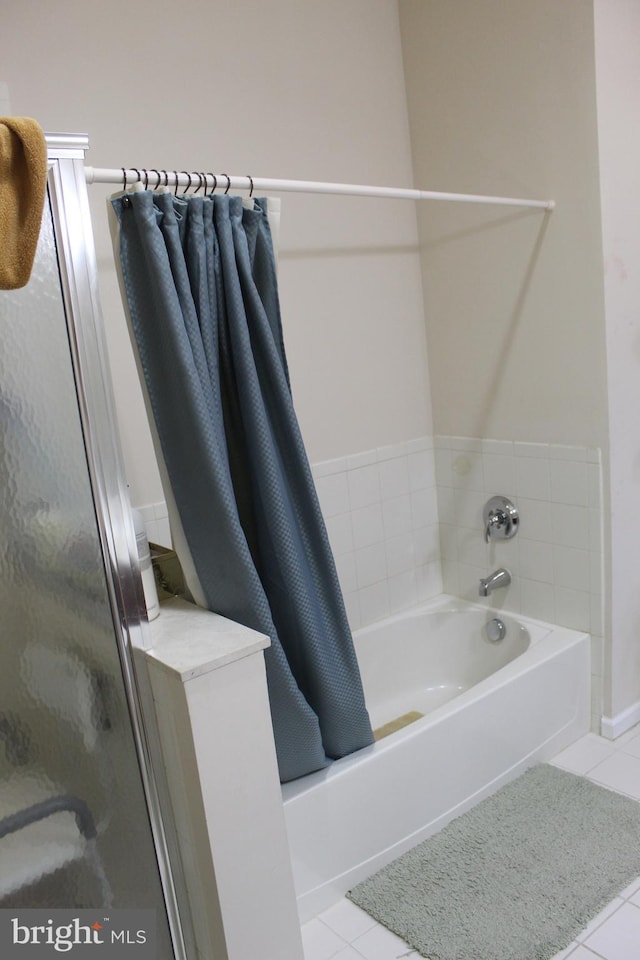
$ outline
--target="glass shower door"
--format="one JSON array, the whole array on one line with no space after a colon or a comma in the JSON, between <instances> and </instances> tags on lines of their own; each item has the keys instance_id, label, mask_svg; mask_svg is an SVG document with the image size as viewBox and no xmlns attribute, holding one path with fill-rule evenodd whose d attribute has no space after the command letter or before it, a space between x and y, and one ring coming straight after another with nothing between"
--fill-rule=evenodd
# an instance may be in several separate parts
<instances>
[{"instance_id":1,"label":"glass shower door","mask_svg":"<svg viewBox=\"0 0 640 960\"><path fill-rule=\"evenodd\" d=\"M0 291L0 674L0 908L142 908L155 910L158 960L174 957L162 884L123 671L122 649L118 642L78 400L50 205L47 201L34 269L28 285L19 291Z\"/></svg>"}]
</instances>

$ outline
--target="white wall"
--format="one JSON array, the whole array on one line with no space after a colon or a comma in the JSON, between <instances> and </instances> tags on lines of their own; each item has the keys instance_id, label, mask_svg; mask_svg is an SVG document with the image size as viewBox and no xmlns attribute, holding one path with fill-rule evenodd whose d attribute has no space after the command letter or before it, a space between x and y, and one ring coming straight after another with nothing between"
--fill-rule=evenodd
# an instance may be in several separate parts
<instances>
[{"instance_id":1,"label":"white wall","mask_svg":"<svg viewBox=\"0 0 640 960\"><path fill-rule=\"evenodd\" d=\"M557 201L552 214L501 208L426 204L420 209L419 224L434 423L437 454L444 590L466 596L477 594L478 577L505 563L514 577L503 601L507 608L592 632L593 715L602 716L603 661L612 651L602 574L609 541L601 532L601 518L607 514L608 441L607 386L593 11L590 0L399 0L416 187ZM490 492L513 496L522 513L517 540L489 548L482 543L482 505ZM601 487L597 450L601 450L605 485Z\"/></svg>"},{"instance_id":2,"label":"white wall","mask_svg":"<svg viewBox=\"0 0 640 960\"><path fill-rule=\"evenodd\" d=\"M215 3L185 0L178 6L160 0L90 4L80 0L6 4L2 14L2 79L8 82L14 113L35 116L47 131L88 132L91 144L88 163L98 166L148 166L277 177L411 185L412 173L396 0L327 0L273 0L265 5L249 0ZM415 210L411 203L286 195L283 199L280 265L282 312L295 401L311 459L321 460L412 439L431 432ZM134 504L151 503L163 499L115 283L105 209L108 188L90 187L105 312L128 479Z\"/></svg>"},{"instance_id":3,"label":"white wall","mask_svg":"<svg viewBox=\"0 0 640 960\"><path fill-rule=\"evenodd\" d=\"M435 434L605 447L607 427L597 139L591 2L573 0L399 0L416 185L422 188L556 200L558 208L550 215L504 208L426 204L421 207L420 226Z\"/></svg>"},{"instance_id":4,"label":"white wall","mask_svg":"<svg viewBox=\"0 0 640 960\"><path fill-rule=\"evenodd\" d=\"M634 720L640 719L640 607L638 548L640 541L640 434L637 423L640 406L640 212L640 47L640 7L635 0L595 0L595 40L600 172L606 318L611 479L611 607L613 646L608 663L611 700L605 705L611 718L635 706Z\"/></svg>"}]
</instances>

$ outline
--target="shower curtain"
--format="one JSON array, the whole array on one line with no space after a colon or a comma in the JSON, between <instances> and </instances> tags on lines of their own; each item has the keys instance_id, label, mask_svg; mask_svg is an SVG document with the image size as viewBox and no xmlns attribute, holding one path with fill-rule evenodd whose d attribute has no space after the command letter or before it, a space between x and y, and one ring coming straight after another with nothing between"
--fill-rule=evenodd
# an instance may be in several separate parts
<instances>
[{"instance_id":1,"label":"shower curtain","mask_svg":"<svg viewBox=\"0 0 640 960\"><path fill-rule=\"evenodd\" d=\"M272 720L281 781L288 781L313 771L372 742L372 734L341 591L293 406L282 334L274 258L265 200L244 201L236 196L187 197L142 190L114 198L121 273L141 369L169 484L203 598L210 609L268 635L272 642L265 655Z\"/></svg>"}]
</instances>

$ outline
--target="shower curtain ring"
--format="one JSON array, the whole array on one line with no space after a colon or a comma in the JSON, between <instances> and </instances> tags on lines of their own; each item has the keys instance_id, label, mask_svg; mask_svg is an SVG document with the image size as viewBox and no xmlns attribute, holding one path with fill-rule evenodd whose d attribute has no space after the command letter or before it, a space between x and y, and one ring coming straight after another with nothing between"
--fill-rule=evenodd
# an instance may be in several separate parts
<instances>
[{"instance_id":1,"label":"shower curtain ring","mask_svg":"<svg viewBox=\"0 0 640 960\"><path fill-rule=\"evenodd\" d=\"M144 169L144 184L145 190L148 190L149 178L148 173L149 175L149 171L145 168Z\"/></svg>"},{"instance_id":2,"label":"shower curtain ring","mask_svg":"<svg viewBox=\"0 0 640 960\"><path fill-rule=\"evenodd\" d=\"M173 172L175 179L175 184L174 197L177 197L178 185L178 173L175 169Z\"/></svg>"},{"instance_id":3,"label":"shower curtain ring","mask_svg":"<svg viewBox=\"0 0 640 960\"><path fill-rule=\"evenodd\" d=\"M181 171L181 173L183 173L189 178L189 182L187 186L185 188L182 193L182 195L185 195L191 187L192 183L192 178L191 174L187 171Z\"/></svg>"},{"instance_id":4,"label":"shower curtain ring","mask_svg":"<svg viewBox=\"0 0 640 960\"><path fill-rule=\"evenodd\" d=\"M231 179L228 174L227 175L226 173L222 175L227 178L227 186L225 190L225 195L229 194L229 190L231 185Z\"/></svg>"},{"instance_id":5,"label":"shower curtain ring","mask_svg":"<svg viewBox=\"0 0 640 960\"><path fill-rule=\"evenodd\" d=\"M140 171L136 168L132 168L136 174L137 176L137 182L141 182L141 178L142 179Z\"/></svg>"},{"instance_id":6,"label":"shower curtain ring","mask_svg":"<svg viewBox=\"0 0 640 960\"><path fill-rule=\"evenodd\" d=\"M198 191L202 188L203 182L203 174L199 172L195 171L193 175L198 177L198 185L194 191L194 195L198 193Z\"/></svg>"},{"instance_id":7,"label":"shower curtain ring","mask_svg":"<svg viewBox=\"0 0 640 960\"><path fill-rule=\"evenodd\" d=\"M161 182L161 176L160 172L156 169L155 168L151 168L151 172L155 173L157 178L157 181L153 189L154 189L155 192L159 187Z\"/></svg>"},{"instance_id":8,"label":"shower curtain ring","mask_svg":"<svg viewBox=\"0 0 640 960\"><path fill-rule=\"evenodd\" d=\"M168 189L168 172L165 170L161 171L164 175L164 187Z\"/></svg>"},{"instance_id":9,"label":"shower curtain ring","mask_svg":"<svg viewBox=\"0 0 640 960\"><path fill-rule=\"evenodd\" d=\"M253 179L250 175L247 175L248 178L250 182L250 187L249 198L253 197L254 186Z\"/></svg>"},{"instance_id":10,"label":"shower curtain ring","mask_svg":"<svg viewBox=\"0 0 640 960\"><path fill-rule=\"evenodd\" d=\"M213 183L211 191L209 195L211 198L213 195L217 187L217 179L216 175L212 173L208 173L207 176L211 175Z\"/></svg>"},{"instance_id":11,"label":"shower curtain ring","mask_svg":"<svg viewBox=\"0 0 640 960\"><path fill-rule=\"evenodd\" d=\"M127 179L127 171L124 167L120 169L122 169L123 177L123 190L126 191L128 186Z\"/></svg>"}]
</instances>

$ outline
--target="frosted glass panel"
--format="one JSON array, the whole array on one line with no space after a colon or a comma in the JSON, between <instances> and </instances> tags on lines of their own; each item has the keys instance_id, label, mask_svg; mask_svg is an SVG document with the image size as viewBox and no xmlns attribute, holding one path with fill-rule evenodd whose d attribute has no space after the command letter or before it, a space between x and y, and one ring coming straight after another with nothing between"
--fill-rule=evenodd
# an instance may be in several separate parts
<instances>
[{"instance_id":1,"label":"frosted glass panel","mask_svg":"<svg viewBox=\"0 0 640 960\"><path fill-rule=\"evenodd\" d=\"M128 710L105 579L73 377L50 212L47 205L32 279L21 291L0 291L0 706L0 906L96 907L100 906L156 908L161 958L171 957L163 898Z\"/></svg>"}]
</instances>

